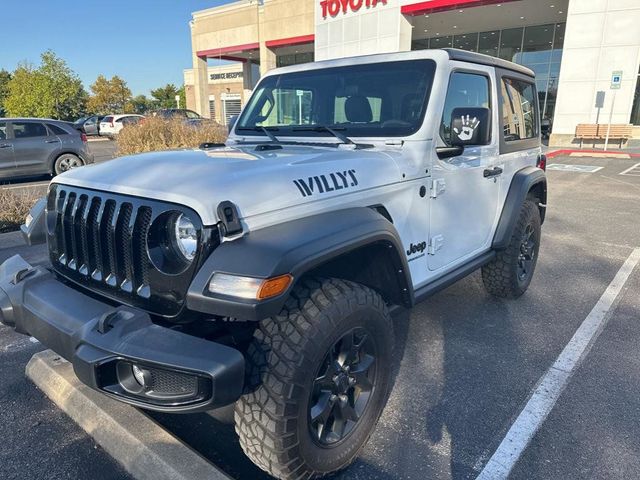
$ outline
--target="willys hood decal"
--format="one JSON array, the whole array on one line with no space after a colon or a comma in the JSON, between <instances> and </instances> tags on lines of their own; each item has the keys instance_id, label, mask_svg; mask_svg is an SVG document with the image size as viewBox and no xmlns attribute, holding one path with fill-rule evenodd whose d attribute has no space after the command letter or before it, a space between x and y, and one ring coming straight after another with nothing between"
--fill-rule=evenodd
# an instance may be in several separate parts
<instances>
[{"instance_id":1,"label":"willys hood decal","mask_svg":"<svg viewBox=\"0 0 640 480\"><path fill-rule=\"evenodd\" d=\"M218 222L216 208L221 201L228 200L237 204L241 218L245 218L307 202L318 200L396 181L401 177L394 160L384 152L373 150L355 150L346 148L307 146L286 146L282 149L259 151L253 145L244 147L228 147L211 150L181 150L149 153L123 157L106 162L71 170L55 178L52 182L176 203L195 209L206 226Z\"/></svg>"}]
</instances>

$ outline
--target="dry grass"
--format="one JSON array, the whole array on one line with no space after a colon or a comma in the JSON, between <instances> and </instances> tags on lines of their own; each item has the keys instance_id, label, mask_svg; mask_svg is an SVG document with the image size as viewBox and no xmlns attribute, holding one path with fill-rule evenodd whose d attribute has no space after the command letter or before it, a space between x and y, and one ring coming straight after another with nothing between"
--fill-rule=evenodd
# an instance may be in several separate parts
<instances>
[{"instance_id":1,"label":"dry grass","mask_svg":"<svg viewBox=\"0 0 640 480\"><path fill-rule=\"evenodd\" d=\"M5 233L18 230L21 224L23 224L26 216L31 208L43 194L42 189L29 189L9 190L0 188L0 233Z\"/></svg>"},{"instance_id":2,"label":"dry grass","mask_svg":"<svg viewBox=\"0 0 640 480\"><path fill-rule=\"evenodd\" d=\"M184 148L195 148L205 142L214 143L224 142L227 136L226 128L216 123L206 121L197 126L189 125L179 119L167 120L156 117L148 117L140 124L125 127L119 134L117 138L118 150L118 155L126 155L146 152Z\"/></svg>"}]
</instances>

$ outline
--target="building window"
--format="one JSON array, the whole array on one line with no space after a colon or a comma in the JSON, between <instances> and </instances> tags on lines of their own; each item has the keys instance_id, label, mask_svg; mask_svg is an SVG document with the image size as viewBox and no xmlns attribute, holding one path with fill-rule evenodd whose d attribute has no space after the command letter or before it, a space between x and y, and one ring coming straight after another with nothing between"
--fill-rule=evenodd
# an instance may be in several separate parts
<instances>
[{"instance_id":1,"label":"building window","mask_svg":"<svg viewBox=\"0 0 640 480\"><path fill-rule=\"evenodd\" d=\"M228 125L231 117L239 115L241 112L242 105L241 104L241 99L239 94L228 94L222 98L223 116L224 125Z\"/></svg>"},{"instance_id":2,"label":"building window","mask_svg":"<svg viewBox=\"0 0 640 480\"><path fill-rule=\"evenodd\" d=\"M209 118L213 120L216 120L216 111L215 100L215 96L211 95L209 97Z\"/></svg>"},{"instance_id":3,"label":"building window","mask_svg":"<svg viewBox=\"0 0 640 480\"><path fill-rule=\"evenodd\" d=\"M490 31L486 32L481 32L479 35L478 52L484 54L492 56L497 56L499 47L500 37L500 31Z\"/></svg>"},{"instance_id":4,"label":"building window","mask_svg":"<svg viewBox=\"0 0 640 480\"><path fill-rule=\"evenodd\" d=\"M502 59L519 63L520 58L520 53L522 49L523 28L514 28L510 29L502 30L501 36L499 56Z\"/></svg>"},{"instance_id":5,"label":"building window","mask_svg":"<svg viewBox=\"0 0 640 480\"><path fill-rule=\"evenodd\" d=\"M633 104L630 121L633 125L640 125L640 70L638 74Z\"/></svg>"},{"instance_id":6,"label":"building window","mask_svg":"<svg viewBox=\"0 0 640 480\"><path fill-rule=\"evenodd\" d=\"M302 53L298 53L282 55L277 55L276 60L276 64L278 68L288 66L300 64L305 63L309 63L314 61L314 52L304 52Z\"/></svg>"},{"instance_id":7,"label":"building window","mask_svg":"<svg viewBox=\"0 0 640 480\"><path fill-rule=\"evenodd\" d=\"M559 23L473 33L468 33L452 36L441 36L423 39L414 39L412 43L412 50L455 47L470 51L477 52L501 58L527 66L535 72L541 116L548 124L553 118L555 107L565 31L565 23ZM635 104L634 115L634 120L640 124L640 98Z\"/></svg>"}]
</instances>

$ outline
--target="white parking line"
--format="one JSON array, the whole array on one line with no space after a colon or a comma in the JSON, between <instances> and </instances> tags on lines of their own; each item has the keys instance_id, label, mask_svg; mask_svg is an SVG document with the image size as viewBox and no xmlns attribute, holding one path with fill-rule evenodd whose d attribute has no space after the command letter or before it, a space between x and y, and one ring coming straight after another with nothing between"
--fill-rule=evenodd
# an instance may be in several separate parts
<instances>
[{"instance_id":1,"label":"white parking line","mask_svg":"<svg viewBox=\"0 0 640 480\"><path fill-rule=\"evenodd\" d=\"M598 171L603 169L605 167L599 166L580 165L572 164L547 164L547 170L553 170L574 172L587 173L594 173Z\"/></svg>"},{"instance_id":2,"label":"white parking line","mask_svg":"<svg viewBox=\"0 0 640 480\"><path fill-rule=\"evenodd\" d=\"M618 175L623 175L640 176L640 163L638 163L633 166L625 170Z\"/></svg>"},{"instance_id":3,"label":"white parking line","mask_svg":"<svg viewBox=\"0 0 640 480\"><path fill-rule=\"evenodd\" d=\"M477 480L493 480L506 479L527 446L554 406L573 373L585 357L609 319L608 314L633 270L640 260L640 248L636 248L627 259L598 301L549 370L543 375L524 408L511 427L495 452L477 478Z\"/></svg>"}]
</instances>

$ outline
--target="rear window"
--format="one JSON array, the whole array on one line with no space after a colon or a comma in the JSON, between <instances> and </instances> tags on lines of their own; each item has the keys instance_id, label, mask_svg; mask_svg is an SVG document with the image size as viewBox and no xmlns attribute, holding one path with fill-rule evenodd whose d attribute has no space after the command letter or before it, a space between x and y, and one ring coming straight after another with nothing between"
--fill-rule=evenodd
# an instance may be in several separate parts
<instances>
[{"instance_id":1,"label":"rear window","mask_svg":"<svg viewBox=\"0 0 640 480\"><path fill-rule=\"evenodd\" d=\"M113 121L113 116L107 116L102 119L102 122L108 123Z\"/></svg>"},{"instance_id":2,"label":"rear window","mask_svg":"<svg viewBox=\"0 0 640 480\"><path fill-rule=\"evenodd\" d=\"M65 130L57 125L53 124L46 124L48 128L52 131L53 134L58 135L67 135L70 133Z\"/></svg>"},{"instance_id":3,"label":"rear window","mask_svg":"<svg viewBox=\"0 0 640 480\"><path fill-rule=\"evenodd\" d=\"M23 138L40 137L44 137L49 135L46 128L43 123L21 122L13 122L13 132L16 139Z\"/></svg>"},{"instance_id":4,"label":"rear window","mask_svg":"<svg viewBox=\"0 0 640 480\"><path fill-rule=\"evenodd\" d=\"M4 140L7 138L6 135L6 129L7 125L6 122L0 122L0 140Z\"/></svg>"}]
</instances>

